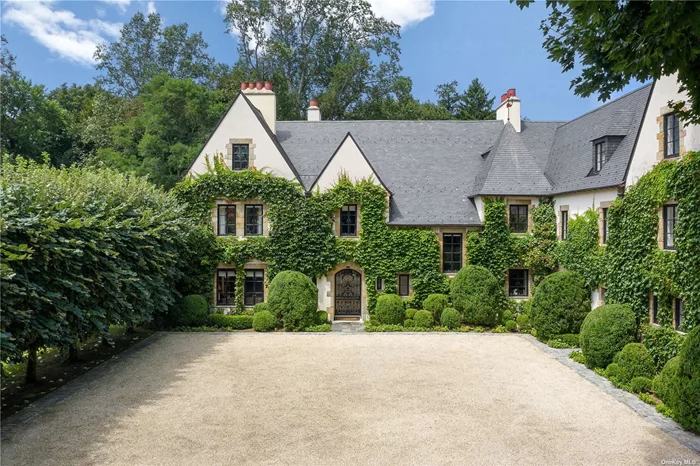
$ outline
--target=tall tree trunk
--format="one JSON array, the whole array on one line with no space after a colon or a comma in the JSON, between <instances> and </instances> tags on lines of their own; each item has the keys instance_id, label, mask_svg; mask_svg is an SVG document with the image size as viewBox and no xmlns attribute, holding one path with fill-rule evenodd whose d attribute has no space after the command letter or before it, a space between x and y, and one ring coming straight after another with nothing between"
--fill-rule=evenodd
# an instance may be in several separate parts
<instances>
[{"instance_id":1,"label":"tall tree trunk","mask_svg":"<svg viewBox=\"0 0 700 466\"><path fill-rule=\"evenodd\" d=\"M31 383L36 382L37 378L37 348L33 346L28 349L28 359L26 368L25 381L27 383Z\"/></svg>"},{"instance_id":2,"label":"tall tree trunk","mask_svg":"<svg viewBox=\"0 0 700 466\"><path fill-rule=\"evenodd\" d=\"M78 360L78 349L77 344L70 344L68 348L68 361L71 362L77 362Z\"/></svg>"}]
</instances>

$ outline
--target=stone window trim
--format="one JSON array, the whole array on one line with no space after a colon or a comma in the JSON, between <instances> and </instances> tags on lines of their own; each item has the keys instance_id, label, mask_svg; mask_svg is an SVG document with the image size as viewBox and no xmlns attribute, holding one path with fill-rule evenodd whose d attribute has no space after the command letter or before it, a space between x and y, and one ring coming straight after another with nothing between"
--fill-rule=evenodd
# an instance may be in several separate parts
<instances>
[{"instance_id":1,"label":"stone window trim","mask_svg":"<svg viewBox=\"0 0 700 466\"><path fill-rule=\"evenodd\" d=\"M246 238L245 231L245 205L262 205L263 215L263 221L262 236L269 236L269 220L267 215L268 207L261 199L217 199L212 208L212 218L211 222L214 233L218 235L218 227L219 229L218 218L219 206L235 206L236 220L235 236L241 239Z\"/></svg>"},{"instance_id":2,"label":"stone window trim","mask_svg":"<svg viewBox=\"0 0 700 466\"><path fill-rule=\"evenodd\" d=\"M599 244L606 245L609 234L608 222L609 208L612 204L613 201L606 201L600 203L598 210L597 208L598 216L599 238Z\"/></svg>"},{"instance_id":3,"label":"stone window trim","mask_svg":"<svg viewBox=\"0 0 700 466\"><path fill-rule=\"evenodd\" d=\"M528 198L506 198L506 218L509 229L510 227L510 206L513 205L527 206L527 231L518 233L512 232L510 234L519 235L524 235L532 232L533 222L531 213L534 206L533 200Z\"/></svg>"},{"instance_id":4,"label":"stone window trim","mask_svg":"<svg viewBox=\"0 0 700 466\"><path fill-rule=\"evenodd\" d=\"M255 145L252 138L231 138L226 146L226 152L224 155L224 160L226 164L229 168L233 169L233 148L234 144L244 144L248 145L248 153L249 157L248 164L248 169L256 169L255 156Z\"/></svg>"},{"instance_id":5,"label":"stone window trim","mask_svg":"<svg viewBox=\"0 0 700 466\"><path fill-rule=\"evenodd\" d=\"M337 237L341 237L347 239L359 239L362 230L361 215L361 203L348 203L343 206L355 206L356 210L356 234L353 236L345 235L341 235L341 208L335 210L334 215L334 232Z\"/></svg>"},{"instance_id":6,"label":"stone window trim","mask_svg":"<svg viewBox=\"0 0 700 466\"><path fill-rule=\"evenodd\" d=\"M230 306L235 306L235 291L236 273L235 268L217 268L215 279L215 306L219 307Z\"/></svg>"},{"instance_id":7,"label":"stone window trim","mask_svg":"<svg viewBox=\"0 0 700 466\"><path fill-rule=\"evenodd\" d=\"M229 313L234 310L236 306L235 303L231 304L219 304L217 298L217 283L219 271L236 271L237 269L236 265L232 263L219 263L214 274L214 307L223 310L224 313ZM262 261L254 260L246 262L243 267L244 272L250 270L259 270L263 271L263 292L264 296L263 301L267 303L268 293L268 284L267 263ZM254 306L244 306L250 308ZM245 285L243 291L245 293Z\"/></svg>"},{"instance_id":8,"label":"stone window trim","mask_svg":"<svg viewBox=\"0 0 700 466\"><path fill-rule=\"evenodd\" d=\"M235 236L237 231L236 224L236 213L237 209L235 204L230 205L228 204L219 204L217 207L217 225L216 230L217 236Z\"/></svg>"},{"instance_id":9,"label":"stone window trim","mask_svg":"<svg viewBox=\"0 0 700 466\"><path fill-rule=\"evenodd\" d=\"M660 107L657 118L658 129L657 136L657 161L672 160L683 156L686 152L685 143L686 131L684 123L681 121L678 122L679 130L679 150L677 156L666 156L665 140L665 117L675 111L669 106ZM688 110L684 106L683 111Z\"/></svg>"}]
</instances>

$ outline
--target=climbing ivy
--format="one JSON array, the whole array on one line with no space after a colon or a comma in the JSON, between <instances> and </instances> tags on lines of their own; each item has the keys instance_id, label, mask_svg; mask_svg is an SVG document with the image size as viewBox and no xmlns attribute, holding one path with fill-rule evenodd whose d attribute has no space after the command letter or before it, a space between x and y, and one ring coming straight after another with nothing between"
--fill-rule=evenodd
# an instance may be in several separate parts
<instances>
[{"instance_id":1,"label":"climbing ivy","mask_svg":"<svg viewBox=\"0 0 700 466\"><path fill-rule=\"evenodd\" d=\"M538 205L532 208L532 214L533 224L532 235L528 242L528 250L525 255L525 266L532 270L534 285L537 286L547 275L556 271L558 266L556 254L557 239L556 218L553 200L548 198L540 198Z\"/></svg>"},{"instance_id":2,"label":"climbing ivy","mask_svg":"<svg viewBox=\"0 0 700 466\"><path fill-rule=\"evenodd\" d=\"M503 198L484 198L484 215L482 231L470 233L467 238L466 253L468 264L479 265L488 269L496 278L505 283L507 270L521 263L519 252L523 252L527 248L518 248L518 242L523 243L522 239L517 239L511 233L507 224L506 203Z\"/></svg>"},{"instance_id":3,"label":"climbing ivy","mask_svg":"<svg viewBox=\"0 0 700 466\"><path fill-rule=\"evenodd\" d=\"M588 209L584 213L569 219L566 240L558 243L556 253L559 262L564 268L581 274L584 278L586 286L590 289L597 287L602 282L603 254L606 248L599 245L598 220L598 214L592 209Z\"/></svg>"}]
</instances>

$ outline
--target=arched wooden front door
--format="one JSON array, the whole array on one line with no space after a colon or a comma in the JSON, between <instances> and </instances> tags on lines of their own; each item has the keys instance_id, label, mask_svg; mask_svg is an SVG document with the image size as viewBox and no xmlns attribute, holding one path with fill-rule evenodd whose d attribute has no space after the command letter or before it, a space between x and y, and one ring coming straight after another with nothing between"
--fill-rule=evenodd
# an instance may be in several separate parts
<instances>
[{"instance_id":1,"label":"arched wooden front door","mask_svg":"<svg viewBox=\"0 0 700 466\"><path fill-rule=\"evenodd\" d=\"M360 273L351 269L345 269L335 273L335 303L334 307L335 313L335 318L359 318L361 314L362 281Z\"/></svg>"}]
</instances>

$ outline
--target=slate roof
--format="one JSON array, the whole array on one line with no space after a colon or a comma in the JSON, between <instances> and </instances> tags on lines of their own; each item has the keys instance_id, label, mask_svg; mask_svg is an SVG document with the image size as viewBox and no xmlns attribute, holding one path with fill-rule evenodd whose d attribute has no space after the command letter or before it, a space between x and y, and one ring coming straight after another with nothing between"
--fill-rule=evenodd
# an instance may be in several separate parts
<instances>
[{"instance_id":1,"label":"slate roof","mask_svg":"<svg viewBox=\"0 0 700 466\"><path fill-rule=\"evenodd\" d=\"M547 195L617 186L623 183L652 88L647 85L568 122L546 121L523 121L520 134L500 120L478 121L278 121L276 139L306 189L310 188L346 136L350 133L381 180L392 193L390 225L481 225L473 199L477 195ZM592 166L592 141L607 136L623 136L622 140L599 174L589 176Z\"/></svg>"}]
</instances>

